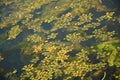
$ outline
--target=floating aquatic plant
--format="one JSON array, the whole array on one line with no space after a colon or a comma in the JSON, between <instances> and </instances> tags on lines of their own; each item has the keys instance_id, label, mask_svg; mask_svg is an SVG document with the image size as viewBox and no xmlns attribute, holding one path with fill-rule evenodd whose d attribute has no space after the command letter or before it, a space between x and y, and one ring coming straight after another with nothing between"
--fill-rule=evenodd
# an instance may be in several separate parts
<instances>
[{"instance_id":1,"label":"floating aquatic plant","mask_svg":"<svg viewBox=\"0 0 120 80\"><path fill-rule=\"evenodd\" d=\"M120 21L120 17L116 15L115 11L110 10L106 6L102 4L101 0L73 0L75 1L67 0L36 0L38 1L32 0L25 0L27 1L19 0L14 0L10 1L6 1L0 2L0 7L4 5L9 6L12 10L11 14L9 11L7 15L1 15L0 24L0 31L6 30L3 34L7 32L7 41L12 43L16 40L20 39L15 45L15 49L19 49L21 54L20 59L24 64L21 68L17 70L15 68L14 70L4 74L6 78L12 80L16 79L20 80L24 80L28 79L33 80L52 80L56 79L67 80L73 80L77 79L86 80L91 80L97 77L101 77L101 75L104 75L102 79L106 79L106 76L110 78L112 77L118 80L120 76L119 72L120 64L120 54L119 56L120 48L120 42L118 32L114 27L115 25L118 29L120 27L114 24L117 23L118 25ZM117 71L114 73L109 73L113 76L108 76L108 69L112 67L115 67ZM9 43L2 42L4 44L10 47ZM103 13L96 17L96 13ZM18 36L21 35L21 40ZM95 55L94 59L91 57ZM24 60L28 61L26 64ZM0 43L0 47L2 46ZM24 58L27 56L28 58Z\"/></svg>"}]
</instances>

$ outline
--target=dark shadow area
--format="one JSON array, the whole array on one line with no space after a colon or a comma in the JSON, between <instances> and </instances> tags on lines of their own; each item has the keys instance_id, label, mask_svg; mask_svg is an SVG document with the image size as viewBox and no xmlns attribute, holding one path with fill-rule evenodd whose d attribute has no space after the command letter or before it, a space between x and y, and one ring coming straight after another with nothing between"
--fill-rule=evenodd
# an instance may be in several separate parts
<instances>
[{"instance_id":1,"label":"dark shadow area","mask_svg":"<svg viewBox=\"0 0 120 80\"><path fill-rule=\"evenodd\" d=\"M120 9L120 0L102 0L104 5L105 5L109 8L116 8Z\"/></svg>"},{"instance_id":2,"label":"dark shadow area","mask_svg":"<svg viewBox=\"0 0 120 80\"><path fill-rule=\"evenodd\" d=\"M43 22L42 25L41 25L44 30L48 30L52 29L53 26L49 23L45 22Z\"/></svg>"},{"instance_id":3,"label":"dark shadow area","mask_svg":"<svg viewBox=\"0 0 120 80\"><path fill-rule=\"evenodd\" d=\"M79 44L85 47L86 46L87 47L94 46L95 43L96 45L96 39L95 38L91 38L91 39L84 41L83 41Z\"/></svg>"},{"instance_id":4,"label":"dark shadow area","mask_svg":"<svg viewBox=\"0 0 120 80\"><path fill-rule=\"evenodd\" d=\"M113 75L116 71L116 67L112 66L114 67L108 67L106 70L106 75L107 75L105 79L108 80L116 80L114 76Z\"/></svg>"},{"instance_id":5,"label":"dark shadow area","mask_svg":"<svg viewBox=\"0 0 120 80\"><path fill-rule=\"evenodd\" d=\"M88 55L88 57L93 65L94 64L101 62L100 61L98 58L97 60L97 54L93 53L92 53Z\"/></svg>"},{"instance_id":6,"label":"dark shadow area","mask_svg":"<svg viewBox=\"0 0 120 80\"><path fill-rule=\"evenodd\" d=\"M60 30L54 31L58 33L57 38L56 36L56 40L62 40L63 41L66 36L67 32L63 29L58 29Z\"/></svg>"},{"instance_id":7,"label":"dark shadow area","mask_svg":"<svg viewBox=\"0 0 120 80\"><path fill-rule=\"evenodd\" d=\"M76 55L79 51L73 50L67 53L67 54L72 57L75 57Z\"/></svg>"},{"instance_id":8,"label":"dark shadow area","mask_svg":"<svg viewBox=\"0 0 120 80\"><path fill-rule=\"evenodd\" d=\"M21 54L20 54L20 50L19 49L15 49L15 50L9 50L4 52L4 51L2 55L3 57L6 57L4 58L5 59L0 62L0 68L3 68L3 72L1 74L2 75L2 78L4 78L4 76L3 75L5 75L7 72L12 71L12 70L17 69L18 70L18 72L20 72L22 67L25 65L21 62L20 58ZM8 54L9 53L9 54ZM19 73L20 74L20 73ZM3 80L3 79L2 79ZM4 80L5 80L5 79Z\"/></svg>"}]
</instances>

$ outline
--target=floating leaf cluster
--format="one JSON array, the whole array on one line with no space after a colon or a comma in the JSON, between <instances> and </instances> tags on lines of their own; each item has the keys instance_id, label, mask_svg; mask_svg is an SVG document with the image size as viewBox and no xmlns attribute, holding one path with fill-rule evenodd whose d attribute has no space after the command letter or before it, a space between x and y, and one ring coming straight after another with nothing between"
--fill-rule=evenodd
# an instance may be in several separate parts
<instances>
[{"instance_id":1,"label":"floating leaf cluster","mask_svg":"<svg viewBox=\"0 0 120 80\"><path fill-rule=\"evenodd\" d=\"M120 65L120 43L118 30L113 28L120 28L113 23L119 24L120 18L115 12L109 9L104 5L102 4L101 0L24 0L12 0L0 2L0 7L4 5L3 9L9 6L12 11L6 15L1 16L0 23L0 30L7 30L7 37L6 41L11 42L21 37L21 40L16 44L16 48L20 50L22 57L19 58L23 59L20 61L26 60L29 62L24 64L20 70L14 70L3 75L6 79L15 80L52 80L56 79L63 80L74 80L78 79L83 80L93 80L96 78L101 77L101 75L105 75L102 79L107 77L116 79L120 79L120 69L119 71ZM116 72L110 74L113 76L108 76L108 69L112 67L116 68ZM96 13L100 14L101 13L102 15L96 17ZM95 58L91 57L95 55ZM27 56L28 58L24 58Z\"/></svg>"}]
</instances>

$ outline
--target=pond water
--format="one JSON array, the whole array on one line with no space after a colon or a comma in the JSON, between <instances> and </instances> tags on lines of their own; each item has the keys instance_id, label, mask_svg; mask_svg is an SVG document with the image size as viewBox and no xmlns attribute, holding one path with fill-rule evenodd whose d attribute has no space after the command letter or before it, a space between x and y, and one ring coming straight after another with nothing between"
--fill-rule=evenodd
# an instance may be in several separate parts
<instances>
[{"instance_id":1,"label":"pond water","mask_svg":"<svg viewBox=\"0 0 120 80\"><path fill-rule=\"evenodd\" d=\"M120 4L120 0L105 0L107 1L101 0L45 0L47 1L41 0L36 1L32 0L27 1L19 0L15 0L11 1L4 1L0 2L0 80L119 80L120 78Z\"/></svg>"}]
</instances>

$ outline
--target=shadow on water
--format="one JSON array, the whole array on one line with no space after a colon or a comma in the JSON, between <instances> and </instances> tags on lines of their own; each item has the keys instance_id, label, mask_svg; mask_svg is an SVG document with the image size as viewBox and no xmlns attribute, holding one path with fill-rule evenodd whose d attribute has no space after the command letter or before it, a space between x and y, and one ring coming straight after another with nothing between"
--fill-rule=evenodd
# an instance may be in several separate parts
<instances>
[{"instance_id":1,"label":"shadow on water","mask_svg":"<svg viewBox=\"0 0 120 80\"><path fill-rule=\"evenodd\" d=\"M117 8L118 11L120 8L120 0L103 0L103 4L107 6L109 8ZM119 12L120 12L120 11L119 10Z\"/></svg>"},{"instance_id":2,"label":"shadow on water","mask_svg":"<svg viewBox=\"0 0 120 80\"><path fill-rule=\"evenodd\" d=\"M45 23L41 23L43 24L41 25L44 30L48 30L52 29L52 25L50 23L44 22Z\"/></svg>"},{"instance_id":3,"label":"shadow on water","mask_svg":"<svg viewBox=\"0 0 120 80\"><path fill-rule=\"evenodd\" d=\"M18 74L17 72L18 76L21 72L21 69L24 65L29 63L28 59L31 57L27 56L23 55L23 54L20 49L19 43L21 43L28 34L32 34L34 32L30 31L27 31L29 32L23 32L19 34L20 35L16 37L18 38L11 40L7 40L1 45L0 46L0 56L1 54L4 58L4 60L0 61L0 67L2 70L0 73L0 80L5 80L4 75L8 72L12 71L16 69L18 70ZM21 57L23 57L23 58L25 61L23 61ZM3 32L5 31L1 31L1 33ZM26 57L26 60L25 59Z\"/></svg>"}]
</instances>

